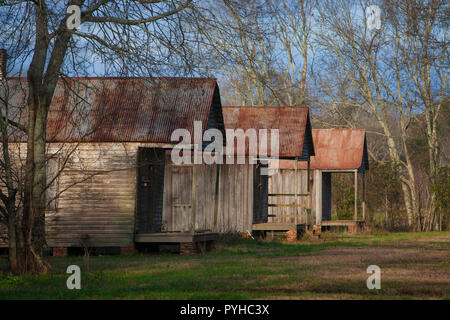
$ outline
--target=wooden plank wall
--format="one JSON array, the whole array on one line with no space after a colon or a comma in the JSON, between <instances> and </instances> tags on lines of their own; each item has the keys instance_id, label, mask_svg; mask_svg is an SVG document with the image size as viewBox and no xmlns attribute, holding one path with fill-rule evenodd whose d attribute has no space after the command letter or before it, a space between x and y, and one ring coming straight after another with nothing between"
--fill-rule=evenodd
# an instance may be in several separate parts
<instances>
[{"instance_id":1,"label":"wooden plank wall","mask_svg":"<svg viewBox=\"0 0 450 320\"><path fill-rule=\"evenodd\" d=\"M216 179L216 175L217 165L212 165L202 164L198 166L196 172L197 175L196 180L196 188L197 192L196 197L196 211L195 228L200 231L205 230L213 230L214 220L214 202Z\"/></svg>"},{"instance_id":2,"label":"wooden plank wall","mask_svg":"<svg viewBox=\"0 0 450 320\"><path fill-rule=\"evenodd\" d=\"M245 164L223 164L220 169L219 202L216 231L220 233L230 233L251 231L253 210L253 165ZM166 166L165 176L163 221L164 231L190 231L191 197L192 165L174 165L170 164ZM214 202L215 184L217 165L196 165L197 182L196 215L196 230L213 230L214 224Z\"/></svg>"},{"instance_id":3,"label":"wooden plank wall","mask_svg":"<svg viewBox=\"0 0 450 320\"><path fill-rule=\"evenodd\" d=\"M19 176L23 176L24 172L24 167L26 160L26 143L15 143L9 142L9 155L11 159L11 163L14 173ZM8 229L7 225L0 222L0 247L8 247ZM0 182L0 187L5 194L7 194L7 190L6 185ZM16 203L19 203L19 195L16 195ZM0 152L4 152L2 146L0 143ZM3 202L0 203L3 205Z\"/></svg>"},{"instance_id":4,"label":"wooden plank wall","mask_svg":"<svg viewBox=\"0 0 450 320\"><path fill-rule=\"evenodd\" d=\"M8 231L7 226L1 223L0 224L0 248L4 247L8 247L8 243L7 238Z\"/></svg>"},{"instance_id":5,"label":"wooden plank wall","mask_svg":"<svg viewBox=\"0 0 450 320\"><path fill-rule=\"evenodd\" d=\"M50 247L67 246L79 246L85 244L92 246L131 246L133 242L135 207L136 185L136 164L137 144L103 143L82 143L77 146L66 167L58 178L58 192L64 191L57 200L57 211L47 211L46 218L47 241Z\"/></svg>"},{"instance_id":6,"label":"wooden plank wall","mask_svg":"<svg viewBox=\"0 0 450 320\"><path fill-rule=\"evenodd\" d=\"M217 228L217 232L224 233L246 232L252 230L253 212L253 164L222 164L221 169L219 195L219 204Z\"/></svg>"},{"instance_id":7,"label":"wooden plank wall","mask_svg":"<svg viewBox=\"0 0 450 320\"><path fill-rule=\"evenodd\" d=\"M47 242L50 247L57 247L80 246L84 243L91 246L129 246L133 245L135 213L136 183L136 158L138 146L158 147L162 145L146 143L82 143L78 144L70 143L61 144L55 143L49 143L47 147L47 155L57 154L60 170L67 157L68 160L56 181L57 188L49 188L52 192L56 189L60 194L56 202L56 210L46 210L46 224ZM22 159L25 159L26 145L20 144Z\"/></svg>"},{"instance_id":8,"label":"wooden plank wall","mask_svg":"<svg viewBox=\"0 0 450 320\"><path fill-rule=\"evenodd\" d=\"M163 231L190 231L190 224L192 197L192 165L176 165L166 162L164 185L163 208ZM216 165L196 164L196 210L195 229L199 231L212 230L214 221L214 201L216 170Z\"/></svg>"},{"instance_id":9,"label":"wooden plank wall","mask_svg":"<svg viewBox=\"0 0 450 320\"><path fill-rule=\"evenodd\" d=\"M185 165L181 166L175 166L171 164L166 159L166 164L164 182L162 231L189 231L190 227L191 199L192 185L191 187L192 175L192 166Z\"/></svg>"},{"instance_id":10,"label":"wooden plank wall","mask_svg":"<svg viewBox=\"0 0 450 320\"><path fill-rule=\"evenodd\" d=\"M49 153L58 151L63 158L70 153L69 160L56 182L58 192L62 192L56 202L56 210L46 210L46 223L47 241L50 247L58 247L79 246L83 243L93 246L129 246L133 245L136 198L136 160L138 146L161 147L161 145L136 143L106 143L58 144L49 144ZM253 214L253 164L223 164L221 167L219 193L219 204L217 222L217 232L223 233L251 231ZM163 224L165 231L188 231L190 218L192 166L175 166L169 162L165 169ZM197 165L196 230L212 230L214 226L214 204L215 184L217 165ZM3 247L8 244L3 241Z\"/></svg>"},{"instance_id":11,"label":"wooden plank wall","mask_svg":"<svg viewBox=\"0 0 450 320\"><path fill-rule=\"evenodd\" d=\"M19 175L23 174L23 165L25 164L26 148L26 144L20 143L9 143L9 154L11 158L11 162L14 172ZM0 248L8 247L8 228L6 222L0 221ZM5 184L0 181L0 187L5 195L8 192ZM4 152L2 146L0 143L0 152ZM19 201L16 195L17 202ZM0 203L3 205L3 202Z\"/></svg>"},{"instance_id":12,"label":"wooden plank wall","mask_svg":"<svg viewBox=\"0 0 450 320\"><path fill-rule=\"evenodd\" d=\"M295 170L289 169L279 169L277 173L269 176L269 194L273 193L281 194L290 193L295 194ZM269 217L269 222L284 222L295 223L295 207L269 207L269 215L273 214L277 216L273 217ZM297 170L297 180L299 185L298 189L298 193L307 193L307 170ZM295 196L271 196L269 199L269 204L295 204ZM298 210L299 214L298 223L307 223L306 209L300 206ZM304 196L298 196L298 204L308 204L308 199Z\"/></svg>"}]
</instances>

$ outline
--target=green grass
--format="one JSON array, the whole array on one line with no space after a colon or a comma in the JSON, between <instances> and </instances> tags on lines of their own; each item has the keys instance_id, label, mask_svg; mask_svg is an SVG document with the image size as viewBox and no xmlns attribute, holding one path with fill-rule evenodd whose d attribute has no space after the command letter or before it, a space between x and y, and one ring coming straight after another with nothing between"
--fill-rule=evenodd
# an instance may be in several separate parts
<instances>
[{"instance_id":1,"label":"green grass","mask_svg":"<svg viewBox=\"0 0 450 320\"><path fill-rule=\"evenodd\" d=\"M357 235L329 235L320 243L298 243L294 244L233 238L222 239L216 251L205 254L185 257L174 254L150 255L145 254L91 257L90 266L91 274L84 272L83 256L65 257L51 257L52 273L45 275L16 277L0 272L0 299L256 299L260 298L277 299L345 298L354 299L405 299L448 298L450 290L449 248L450 232L436 233L408 233ZM382 290L368 290L365 282L368 276L364 271L369 264L378 263L389 277L382 281ZM80 265L82 272L82 290L67 290L66 285L66 267L72 264ZM431 276L426 282L414 276L427 271ZM7 260L0 258L0 270L7 270ZM390 254L395 250L402 254ZM422 254L419 260L416 251Z\"/></svg>"}]
</instances>

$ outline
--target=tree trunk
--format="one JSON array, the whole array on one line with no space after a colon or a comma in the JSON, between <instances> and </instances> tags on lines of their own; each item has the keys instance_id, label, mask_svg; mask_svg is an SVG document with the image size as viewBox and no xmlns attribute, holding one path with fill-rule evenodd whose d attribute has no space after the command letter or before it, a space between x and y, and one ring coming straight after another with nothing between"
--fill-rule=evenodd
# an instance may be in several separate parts
<instances>
[{"instance_id":1,"label":"tree trunk","mask_svg":"<svg viewBox=\"0 0 450 320\"><path fill-rule=\"evenodd\" d=\"M389 148L389 152L391 160L395 165L396 170L400 170L400 176L401 184L403 195L407 216L408 224L409 228L413 228L415 217L418 217L417 194L414 183L410 183L415 181L414 176L414 172L412 169L412 165L408 156L406 164L407 170L407 174L403 173L402 166L398 149L393 137L388 127L386 122L378 121L384 130Z\"/></svg>"},{"instance_id":2,"label":"tree trunk","mask_svg":"<svg viewBox=\"0 0 450 320\"><path fill-rule=\"evenodd\" d=\"M46 259L46 252L47 248L45 236L45 201L44 197L46 172L45 161L45 145L46 139L45 135L46 125L46 108L42 106L39 98L33 99L33 89L30 94L29 112L28 135L26 167L24 191L23 214L23 220L21 224L19 241L17 259L18 269L15 273L23 274L26 273L46 273L49 269L49 265Z\"/></svg>"},{"instance_id":3,"label":"tree trunk","mask_svg":"<svg viewBox=\"0 0 450 320\"><path fill-rule=\"evenodd\" d=\"M17 256L17 246L16 225L16 215L11 212L9 213L8 222L8 232L9 246L8 257L10 265L10 269L12 273L16 274L20 273L19 270Z\"/></svg>"}]
</instances>

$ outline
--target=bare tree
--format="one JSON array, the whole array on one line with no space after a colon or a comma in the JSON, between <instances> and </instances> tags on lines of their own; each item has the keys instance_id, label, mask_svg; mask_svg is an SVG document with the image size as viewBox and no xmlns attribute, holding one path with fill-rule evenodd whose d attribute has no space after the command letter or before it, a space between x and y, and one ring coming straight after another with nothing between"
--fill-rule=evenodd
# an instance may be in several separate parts
<instances>
[{"instance_id":1,"label":"bare tree","mask_svg":"<svg viewBox=\"0 0 450 320\"><path fill-rule=\"evenodd\" d=\"M436 183L439 159L439 139L438 120L442 109L443 101L448 94L447 83L449 68L449 58L448 43L446 33L448 29L448 21L446 16L450 7L446 1L432 0L426 2L418 1L408 1L396 2L387 0L382 4L387 12L386 19L395 37L399 58L394 61L402 64L405 74L409 77L414 97L407 98L413 107L419 109L425 116L425 126L428 145L429 175L431 184ZM426 213L419 216L419 227L423 230L430 230L437 226L438 219L435 215L436 203L436 195L431 191Z\"/></svg>"},{"instance_id":2,"label":"bare tree","mask_svg":"<svg viewBox=\"0 0 450 320\"><path fill-rule=\"evenodd\" d=\"M307 92L308 55L310 48L310 38L312 7L312 2L304 0L265 0L244 2L240 1L224 0L204 8L196 17L197 29L206 43L206 48L210 48L212 60L204 63L205 68L220 74L224 77L225 81L222 92L228 104L239 105L303 105Z\"/></svg>"},{"instance_id":3,"label":"bare tree","mask_svg":"<svg viewBox=\"0 0 450 320\"><path fill-rule=\"evenodd\" d=\"M321 101L337 114L347 106L368 113L377 123L386 141L390 159L400 173L404 198L409 224L418 230L435 228L433 195L428 207L426 228L423 222L417 180L408 140L408 128L416 113L421 111L427 116L427 138L429 146L430 177L434 175L439 151L436 123L441 107L440 99L445 95L448 70L448 44L446 40L443 19L448 6L444 1L429 1L425 3L418 1L385 1L379 4L385 14L381 30L369 30L366 25L365 10L370 4L364 1L319 1L318 6L319 15L317 21L320 26L316 33L323 52L321 63L327 67L327 72L322 72L320 83L326 98ZM345 91L339 84L347 84Z\"/></svg>"},{"instance_id":4,"label":"bare tree","mask_svg":"<svg viewBox=\"0 0 450 320\"><path fill-rule=\"evenodd\" d=\"M0 125L7 192L0 193L0 197L3 203L2 212L7 219L10 245L9 256L12 272L19 274L47 272L49 265L45 257L46 246L45 233L45 191L47 187L46 168L46 130L49 108L59 79L70 74L86 74L94 72L96 59L105 69L104 73L149 75L166 70L178 64L188 65L189 56L183 48L185 40L182 36L183 30L179 15L182 11L191 8L192 0L153 1L139 0L110 1L106 0L71 0L67 2L38 0L40 1L5 1L0 8L2 23L0 41L7 49L10 66L8 70L21 74L26 71L27 98L24 104L26 108L27 124L10 121L8 117L8 100L3 104L2 119ZM26 159L23 179L19 186L14 185L12 163L8 145L8 130L11 126L25 134L27 138ZM66 9L72 5L78 6L81 10L80 21L82 26L76 30L68 27ZM15 207L17 191L23 192L23 202L19 210Z\"/></svg>"}]
</instances>

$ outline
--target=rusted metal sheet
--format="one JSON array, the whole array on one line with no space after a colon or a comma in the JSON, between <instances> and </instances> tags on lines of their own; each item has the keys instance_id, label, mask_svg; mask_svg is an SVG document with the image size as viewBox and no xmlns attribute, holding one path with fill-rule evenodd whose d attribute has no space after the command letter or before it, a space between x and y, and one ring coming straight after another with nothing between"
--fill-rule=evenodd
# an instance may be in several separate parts
<instances>
[{"instance_id":1,"label":"rusted metal sheet","mask_svg":"<svg viewBox=\"0 0 450 320\"><path fill-rule=\"evenodd\" d=\"M279 129L279 158L299 157L303 154L303 150L305 137L305 133L308 134L307 130L310 130L309 108L305 107L284 107L262 106L256 107L223 107L223 113L226 132L230 129L240 129L245 130L254 128L257 132L261 129L268 129L268 144L270 144L270 129ZM248 144L246 142L245 155L253 155L249 150ZM227 132L227 141L232 142L228 134ZM314 153L313 146L310 146L312 154ZM236 150L235 155L242 155ZM268 155L270 155L270 147L268 147Z\"/></svg>"},{"instance_id":2,"label":"rusted metal sheet","mask_svg":"<svg viewBox=\"0 0 450 320\"><path fill-rule=\"evenodd\" d=\"M216 79L196 78L69 78L59 80L49 111L47 126L47 142L139 142L172 143L170 138L173 131L180 128L188 130L193 137L194 127L194 121L201 121L203 130L206 130L213 105L220 105L220 98ZM14 119L26 124L26 117L25 98L27 90L26 80L22 78L8 78L9 92L14 92L10 97L11 105L17 109L10 115Z\"/></svg>"},{"instance_id":3,"label":"rusted metal sheet","mask_svg":"<svg viewBox=\"0 0 450 320\"><path fill-rule=\"evenodd\" d=\"M365 129L312 129L315 151L315 156L311 157L310 169L333 170L352 170L357 169L368 170L368 162ZM278 165L282 169L294 169L294 161L280 160ZM307 164L303 162L298 163L299 168L303 169L307 169Z\"/></svg>"}]
</instances>

